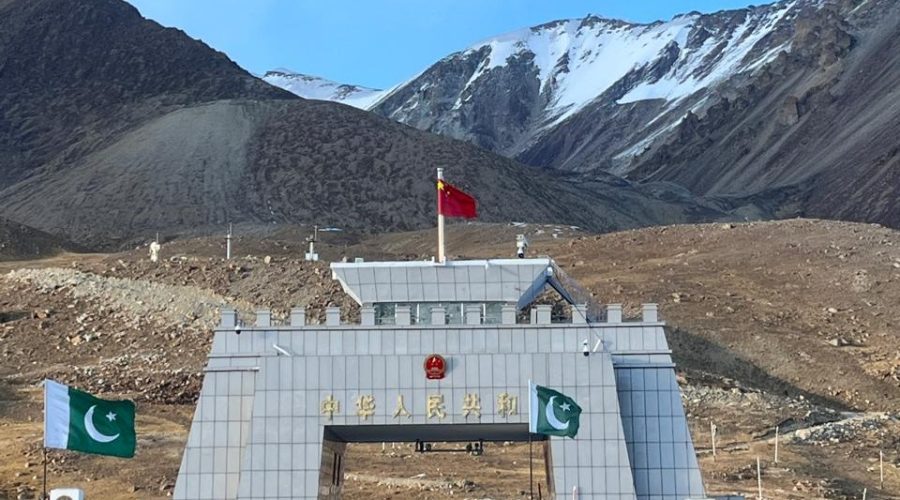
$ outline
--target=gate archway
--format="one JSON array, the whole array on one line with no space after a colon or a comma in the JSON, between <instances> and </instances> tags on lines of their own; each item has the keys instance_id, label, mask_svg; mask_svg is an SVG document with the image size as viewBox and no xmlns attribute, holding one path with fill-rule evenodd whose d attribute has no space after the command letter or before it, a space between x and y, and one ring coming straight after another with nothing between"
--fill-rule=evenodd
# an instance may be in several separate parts
<instances>
[{"instance_id":1,"label":"gate archway","mask_svg":"<svg viewBox=\"0 0 900 500\"><path fill-rule=\"evenodd\" d=\"M546 448L550 487L547 498L576 491L578 498L679 500L704 497L700 473L683 410L671 356L655 303L644 305L640 320L623 321L621 305L608 304L599 322L586 304L572 304L564 322L554 322L551 305L535 304L530 315L521 314L549 285L567 300L575 295L568 292L552 259L545 258L446 262L332 263L333 276L360 305L360 324L342 324L340 309L327 308L325 325L307 324L304 309L293 310L289 325L273 325L269 311L258 311L256 325L238 327L235 311L224 311L212 347L199 400L174 493L177 499L227 499L318 498L338 493L344 443L364 439L401 440L421 434L423 439L438 441L475 438L480 433L518 432L528 420L528 380L557 389L574 399L583 410L576 438L552 438ZM330 467L335 488L322 491L323 469Z\"/></svg>"}]
</instances>

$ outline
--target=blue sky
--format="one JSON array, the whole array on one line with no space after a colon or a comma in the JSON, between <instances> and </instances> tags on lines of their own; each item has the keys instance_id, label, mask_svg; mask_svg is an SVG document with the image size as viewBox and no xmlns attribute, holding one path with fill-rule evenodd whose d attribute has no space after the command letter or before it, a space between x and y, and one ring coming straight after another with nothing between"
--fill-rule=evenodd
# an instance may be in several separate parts
<instances>
[{"instance_id":1,"label":"blue sky","mask_svg":"<svg viewBox=\"0 0 900 500\"><path fill-rule=\"evenodd\" d=\"M383 88L402 82L444 56L491 36L557 19L580 17L590 14L639 22L669 19L676 14L693 11L708 12L751 5L749 0L347 0L128 0L145 16L167 26L179 28L228 55L245 69L257 74L279 67L325 77L336 81ZM756 0L756 4L769 3L765 0Z\"/></svg>"}]
</instances>

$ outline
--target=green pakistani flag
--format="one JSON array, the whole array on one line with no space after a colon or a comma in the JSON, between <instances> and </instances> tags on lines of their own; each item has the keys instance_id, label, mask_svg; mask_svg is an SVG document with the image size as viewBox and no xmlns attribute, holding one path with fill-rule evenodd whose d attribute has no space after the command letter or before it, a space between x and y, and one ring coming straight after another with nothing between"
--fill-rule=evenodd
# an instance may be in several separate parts
<instances>
[{"instance_id":1,"label":"green pakistani flag","mask_svg":"<svg viewBox=\"0 0 900 500\"><path fill-rule=\"evenodd\" d=\"M533 384L529 381L530 402L529 427L530 432L538 434L575 437L579 428L579 420L582 409L572 398L552 389Z\"/></svg>"},{"instance_id":2,"label":"green pakistani flag","mask_svg":"<svg viewBox=\"0 0 900 500\"><path fill-rule=\"evenodd\" d=\"M50 448L65 449L89 453L130 458L134 456L136 443L135 424L135 404L131 401L115 401L99 399L85 392L77 390L51 380L45 380L45 401L44 446Z\"/></svg>"}]
</instances>

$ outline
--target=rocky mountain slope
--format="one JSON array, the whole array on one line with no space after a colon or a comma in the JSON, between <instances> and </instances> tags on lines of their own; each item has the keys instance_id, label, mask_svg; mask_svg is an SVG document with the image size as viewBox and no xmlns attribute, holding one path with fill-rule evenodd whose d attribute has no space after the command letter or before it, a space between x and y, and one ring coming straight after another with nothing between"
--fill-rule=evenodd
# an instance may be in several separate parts
<instances>
[{"instance_id":1,"label":"rocky mountain slope","mask_svg":"<svg viewBox=\"0 0 900 500\"><path fill-rule=\"evenodd\" d=\"M0 218L0 261L30 259L44 257L64 251L79 251L80 247L62 239L24 225Z\"/></svg>"},{"instance_id":2,"label":"rocky mountain slope","mask_svg":"<svg viewBox=\"0 0 900 500\"><path fill-rule=\"evenodd\" d=\"M128 3L111 0L72 2L61 0L0 0L0 173L0 189L6 188L42 170L65 170L85 155L101 147L134 124L184 105L221 99L247 98L251 99L290 98L294 96L254 79L226 57L175 29L165 28L144 19Z\"/></svg>"},{"instance_id":3,"label":"rocky mountain slope","mask_svg":"<svg viewBox=\"0 0 900 500\"><path fill-rule=\"evenodd\" d=\"M669 180L687 187L697 194L748 192L790 188L796 190L795 202L806 215L878 222L900 228L900 206L893 202L900 192L900 142L892 131L900 127L900 100L896 97L900 82L900 3L871 0L864 2L839 2L797 21L794 27L793 49L766 66L761 74L746 86L709 107L705 113L691 114L681 121L667 141L649 147L632 163L629 178L647 180Z\"/></svg>"},{"instance_id":4,"label":"rocky mountain slope","mask_svg":"<svg viewBox=\"0 0 900 500\"><path fill-rule=\"evenodd\" d=\"M448 178L479 197L483 221L521 220L566 222L599 230L719 218L734 207L703 201L667 183L641 187L609 175L559 175L532 169L469 144L428 134L362 111L332 103L303 100L252 77L220 53L174 29L164 29L121 0L99 0L73 3L63 0L0 0L0 216L92 246L119 245L152 237L157 230L165 234L219 230L228 222L268 225L282 223L316 223L371 230L406 229L431 225L434 218L434 170L446 166Z\"/></svg>"},{"instance_id":5,"label":"rocky mountain slope","mask_svg":"<svg viewBox=\"0 0 900 500\"><path fill-rule=\"evenodd\" d=\"M262 79L272 85L283 89L304 98L330 101L343 103L361 109L366 109L373 105L384 93L384 91L356 85L338 83L320 77L298 73L284 68L267 71Z\"/></svg>"},{"instance_id":6,"label":"rocky mountain slope","mask_svg":"<svg viewBox=\"0 0 900 500\"><path fill-rule=\"evenodd\" d=\"M900 208L891 201L897 196L898 143L892 132L900 122L900 109L895 91L900 85L899 47L900 4L889 0L784 0L772 4L705 15L690 12L663 23L637 24L597 17L557 21L494 37L444 58L415 77L393 89L371 107L373 111L411 126L468 141L530 165L576 171L604 170L638 182L663 180L673 182L700 196L754 196L768 201L784 214L807 214L832 218L873 221L900 227Z\"/></svg>"},{"instance_id":7,"label":"rocky mountain slope","mask_svg":"<svg viewBox=\"0 0 900 500\"><path fill-rule=\"evenodd\" d=\"M585 18L557 21L488 39L447 57L382 99L372 110L413 126L469 140L489 149L537 164L578 171L597 167L582 151L589 136L597 150L598 132L619 120L630 121L631 129L607 132L619 134L602 142L602 154L612 158L670 124L665 115L675 107L699 105L709 90L734 76L759 68L790 45L781 29L798 15L802 1L710 15L686 14L664 23L637 24L591 16ZM573 129L568 122L579 122L578 115L603 109L607 117L592 130ZM556 131L581 132L564 146L551 140ZM630 132L652 124L641 138Z\"/></svg>"}]
</instances>

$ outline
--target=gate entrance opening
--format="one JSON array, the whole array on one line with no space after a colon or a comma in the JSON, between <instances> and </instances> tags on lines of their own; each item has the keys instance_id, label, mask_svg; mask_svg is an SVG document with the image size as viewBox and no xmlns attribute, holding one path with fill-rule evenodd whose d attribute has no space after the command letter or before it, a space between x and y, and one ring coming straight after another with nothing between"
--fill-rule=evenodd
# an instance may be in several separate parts
<instances>
[{"instance_id":1,"label":"gate entrance opening","mask_svg":"<svg viewBox=\"0 0 900 500\"><path fill-rule=\"evenodd\" d=\"M551 478L545 436L533 435L530 447L527 424L481 424L427 425L346 426L326 426L320 485L320 498L367 499L390 493L408 498L475 496L481 498L515 498L533 492L535 498L547 499Z\"/></svg>"}]
</instances>

